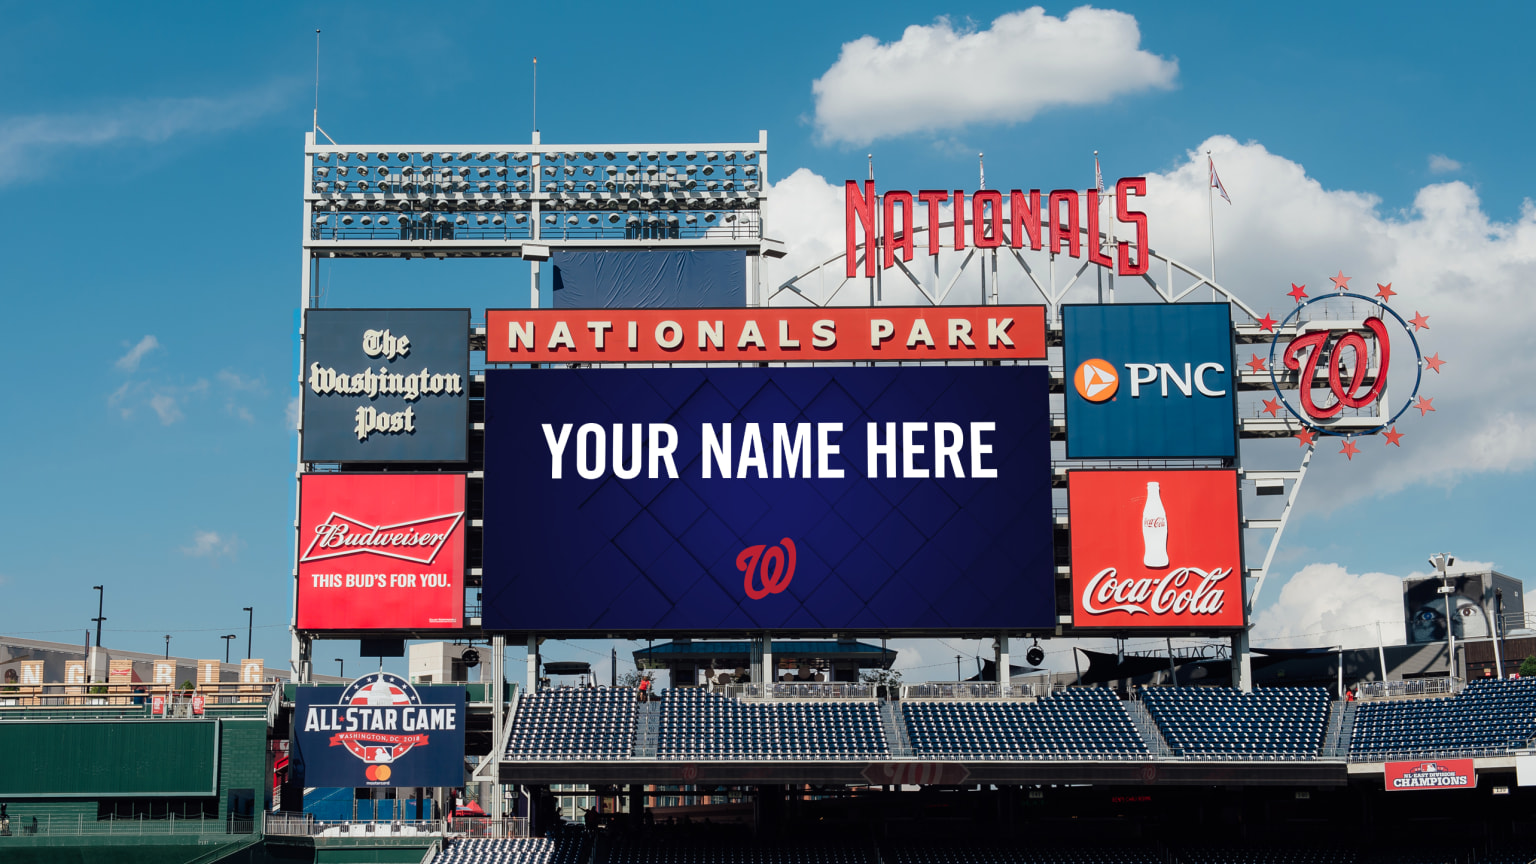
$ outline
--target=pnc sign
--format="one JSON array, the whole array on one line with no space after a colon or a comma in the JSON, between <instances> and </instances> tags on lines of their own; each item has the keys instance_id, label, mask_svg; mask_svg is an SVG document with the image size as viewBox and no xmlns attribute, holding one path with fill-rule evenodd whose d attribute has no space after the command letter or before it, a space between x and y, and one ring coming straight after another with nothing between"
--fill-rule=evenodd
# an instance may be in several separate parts
<instances>
[{"instance_id":1,"label":"pnc sign","mask_svg":"<svg viewBox=\"0 0 1536 864\"><path fill-rule=\"evenodd\" d=\"M1072 379L1065 393L1068 458L1227 458L1235 454L1235 402L1230 313L1228 304L1119 304L1063 306L1064 366Z\"/></svg>"}]
</instances>

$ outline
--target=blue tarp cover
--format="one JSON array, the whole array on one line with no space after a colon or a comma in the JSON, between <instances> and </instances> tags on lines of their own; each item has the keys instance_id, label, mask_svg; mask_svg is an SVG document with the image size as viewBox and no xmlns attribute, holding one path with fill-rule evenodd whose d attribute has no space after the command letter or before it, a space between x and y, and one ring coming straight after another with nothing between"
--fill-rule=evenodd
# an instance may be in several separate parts
<instances>
[{"instance_id":1,"label":"blue tarp cover","mask_svg":"<svg viewBox=\"0 0 1536 864\"><path fill-rule=\"evenodd\" d=\"M556 308L678 308L744 307L745 303L745 254L738 250L669 251L629 251L557 252L550 257L554 267L554 304Z\"/></svg>"}]
</instances>

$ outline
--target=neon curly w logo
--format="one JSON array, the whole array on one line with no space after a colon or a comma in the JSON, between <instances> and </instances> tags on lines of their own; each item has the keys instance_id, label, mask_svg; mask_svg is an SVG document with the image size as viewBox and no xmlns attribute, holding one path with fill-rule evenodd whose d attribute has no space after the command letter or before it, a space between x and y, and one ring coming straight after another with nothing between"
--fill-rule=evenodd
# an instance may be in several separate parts
<instances>
[{"instance_id":1,"label":"neon curly w logo","mask_svg":"<svg viewBox=\"0 0 1536 864\"><path fill-rule=\"evenodd\" d=\"M743 549L736 558L736 567L744 573L743 583L745 592L750 599L760 600L771 594L781 593L789 586L794 574L796 562L796 546L790 538L784 537L779 546L754 545Z\"/></svg>"}]
</instances>

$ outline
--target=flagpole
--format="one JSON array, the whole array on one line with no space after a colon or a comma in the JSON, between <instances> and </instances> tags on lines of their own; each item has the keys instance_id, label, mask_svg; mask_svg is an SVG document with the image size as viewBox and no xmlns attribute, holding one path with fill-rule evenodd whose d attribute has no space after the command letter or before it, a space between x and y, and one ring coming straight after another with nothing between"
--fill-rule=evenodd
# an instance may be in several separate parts
<instances>
[{"instance_id":1,"label":"flagpole","mask_svg":"<svg viewBox=\"0 0 1536 864\"><path fill-rule=\"evenodd\" d=\"M1208 217L1210 244L1210 280L1212 284L1212 300L1216 301L1218 297L1216 286L1216 269L1214 223L1214 205L1213 201L1214 195L1214 170L1211 151L1207 150L1208 162L1208 179L1207 183L1208 201Z\"/></svg>"}]
</instances>

